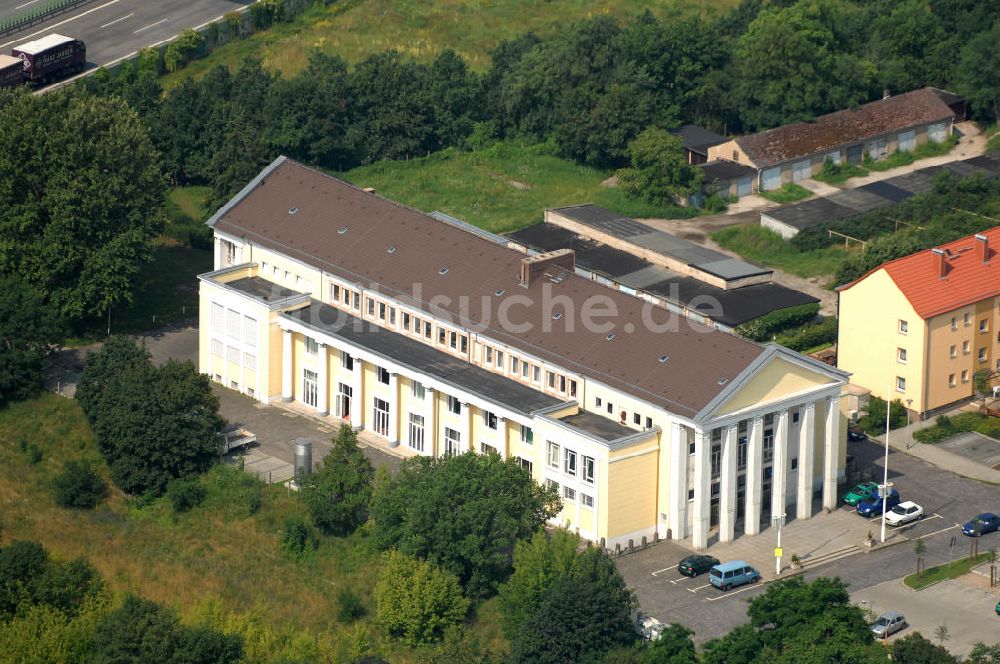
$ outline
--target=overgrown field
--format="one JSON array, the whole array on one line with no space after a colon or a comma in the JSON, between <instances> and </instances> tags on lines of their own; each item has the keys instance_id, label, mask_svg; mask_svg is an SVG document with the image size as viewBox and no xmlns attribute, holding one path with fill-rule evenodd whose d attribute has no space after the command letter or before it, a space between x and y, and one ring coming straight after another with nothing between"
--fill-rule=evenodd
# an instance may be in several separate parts
<instances>
[{"instance_id":1,"label":"overgrown field","mask_svg":"<svg viewBox=\"0 0 1000 664\"><path fill-rule=\"evenodd\" d=\"M804 277L822 277L831 279L851 253L839 245L810 250L801 250L774 232L755 224L745 224L724 228L712 234L712 238L722 246L748 259Z\"/></svg>"},{"instance_id":2,"label":"overgrown field","mask_svg":"<svg viewBox=\"0 0 1000 664\"><path fill-rule=\"evenodd\" d=\"M248 55L260 58L268 68L292 75L305 67L310 52L319 51L357 62L372 54L392 49L421 62L428 62L448 47L461 55L473 69L483 71L490 65L489 53L501 42L532 31L540 35L552 34L569 22L601 13L609 13L624 19L648 10L660 15L689 15L730 9L739 3L735 0L563 0L559 2L518 0L341 0L326 7L310 10L289 24L281 23L267 31L222 47L205 59L195 62L164 80L168 88L187 75L199 75L220 63L233 68Z\"/></svg>"},{"instance_id":3,"label":"overgrown field","mask_svg":"<svg viewBox=\"0 0 1000 664\"><path fill-rule=\"evenodd\" d=\"M373 623L372 589L379 573L377 559L362 530L348 538L320 537L317 547L295 560L280 552L281 531L288 516L306 517L305 508L285 488L263 486L234 468L218 466L201 479L208 492L204 504L183 515L174 513L164 498L144 505L113 490L110 497L93 511L66 510L55 506L49 486L66 459L83 458L97 462L105 472L88 424L75 402L47 394L37 399L16 404L0 412L0 457L6 477L0 484L0 533L4 544L16 539L40 541L57 559L86 558L97 568L114 593L133 592L177 609L188 622L210 622L223 630L243 633L250 649L268 642L276 650L267 658L312 653L308 661L340 661L367 654L379 654L393 661L413 661L414 652L383 637ZM369 614L351 625L338 621L336 595L345 585L361 598ZM479 607L473 629L486 644L498 638L494 599Z\"/></svg>"}]
</instances>

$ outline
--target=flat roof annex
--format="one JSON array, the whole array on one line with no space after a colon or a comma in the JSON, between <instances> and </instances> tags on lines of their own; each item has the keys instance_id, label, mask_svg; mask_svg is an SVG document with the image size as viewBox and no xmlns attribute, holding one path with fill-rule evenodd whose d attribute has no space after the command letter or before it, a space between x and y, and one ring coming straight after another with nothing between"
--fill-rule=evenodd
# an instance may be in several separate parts
<instances>
[{"instance_id":1,"label":"flat roof annex","mask_svg":"<svg viewBox=\"0 0 1000 664\"><path fill-rule=\"evenodd\" d=\"M519 283L522 254L280 156L207 222L219 232L276 251L345 280L378 290L401 302L472 329L488 337L684 417L693 417L722 392L727 381L738 375L764 352L761 346L673 314L570 273L557 283L542 276L525 288ZM603 325L585 329L579 315L587 302L599 302L616 314L599 319ZM557 321L552 318L553 295L576 309ZM670 355L670 362L658 362L661 355Z\"/></svg>"}]
</instances>

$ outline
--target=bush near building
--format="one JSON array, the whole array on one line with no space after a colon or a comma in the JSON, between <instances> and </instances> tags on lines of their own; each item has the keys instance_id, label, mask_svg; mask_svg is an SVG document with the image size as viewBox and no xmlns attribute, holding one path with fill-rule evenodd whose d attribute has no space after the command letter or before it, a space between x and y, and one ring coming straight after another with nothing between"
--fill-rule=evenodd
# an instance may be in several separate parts
<instances>
[{"instance_id":1,"label":"bush near building","mask_svg":"<svg viewBox=\"0 0 1000 664\"><path fill-rule=\"evenodd\" d=\"M383 570L375 590L377 609L376 616L379 623L393 635L400 637L412 646L440 640L448 628L457 626L463 623L469 608L469 601L464 596L458 578L426 561L413 558L397 551L391 551L384 556L382 563Z\"/></svg>"},{"instance_id":2,"label":"bush near building","mask_svg":"<svg viewBox=\"0 0 1000 664\"><path fill-rule=\"evenodd\" d=\"M1000 440L1000 419L991 417L978 413L962 413L954 416L942 415L937 417L935 425L914 432L913 437L921 443L937 443L960 433L974 431L993 438Z\"/></svg>"},{"instance_id":3,"label":"bush near building","mask_svg":"<svg viewBox=\"0 0 1000 664\"><path fill-rule=\"evenodd\" d=\"M872 395L869 399L867 413L859 421L859 427L869 434L875 436L884 434L886 425L886 400ZM906 409L900 399L894 399L890 407L890 429L894 430L907 426L908 420Z\"/></svg>"},{"instance_id":4,"label":"bush near building","mask_svg":"<svg viewBox=\"0 0 1000 664\"><path fill-rule=\"evenodd\" d=\"M820 310L820 303L811 303L781 309L742 324L735 328L735 332L741 336L757 341L765 341L770 340L777 334L786 330L802 326L815 320Z\"/></svg>"}]
</instances>

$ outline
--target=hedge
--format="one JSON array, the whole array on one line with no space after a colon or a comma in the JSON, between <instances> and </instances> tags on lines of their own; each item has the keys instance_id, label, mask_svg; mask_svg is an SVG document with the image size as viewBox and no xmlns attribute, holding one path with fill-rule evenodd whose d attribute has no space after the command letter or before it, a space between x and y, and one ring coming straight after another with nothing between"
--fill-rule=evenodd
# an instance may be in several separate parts
<instances>
[{"instance_id":1,"label":"hedge","mask_svg":"<svg viewBox=\"0 0 1000 664\"><path fill-rule=\"evenodd\" d=\"M808 325L797 330L792 330L787 334L779 335L775 341L795 351L804 351L818 346L836 341L837 337L837 319L833 317L824 317L820 323L813 325Z\"/></svg>"},{"instance_id":2,"label":"hedge","mask_svg":"<svg viewBox=\"0 0 1000 664\"><path fill-rule=\"evenodd\" d=\"M734 331L740 335L758 341L769 340L779 332L806 324L815 319L818 314L820 307L819 303L811 303L786 308L775 311L737 326Z\"/></svg>"}]
</instances>

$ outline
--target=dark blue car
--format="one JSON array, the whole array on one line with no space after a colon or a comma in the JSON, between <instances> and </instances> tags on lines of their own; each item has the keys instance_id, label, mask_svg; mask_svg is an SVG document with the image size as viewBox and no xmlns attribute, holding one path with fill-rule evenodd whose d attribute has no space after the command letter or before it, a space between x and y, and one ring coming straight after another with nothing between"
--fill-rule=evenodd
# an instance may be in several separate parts
<instances>
[{"instance_id":1,"label":"dark blue car","mask_svg":"<svg viewBox=\"0 0 1000 664\"><path fill-rule=\"evenodd\" d=\"M977 537L995 531L1000 530L1000 516L992 513L984 513L975 517L963 525L962 530L963 534L968 536Z\"/></svg>"},{"instance_id":2,"label":"dark blue car","mask_svg":"<svg viewBox=\"0 0 1000 664\"><path fill-rule=\"evenodd\" d=\"M863 516L869 518L881 515L883 510L882 503L882 498L879 494L872 498L872 499L859 503L857 507L857 512ZM887 512L900 503L901 501L898 491L892 488L886 499L886 504L885 509Z\"/></svg>"}]
</instances>

